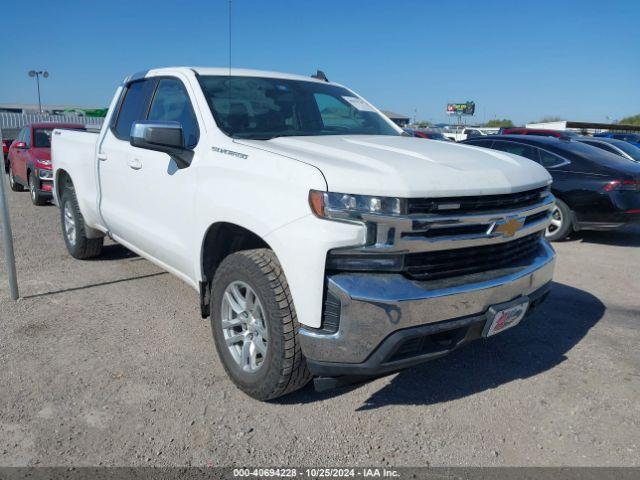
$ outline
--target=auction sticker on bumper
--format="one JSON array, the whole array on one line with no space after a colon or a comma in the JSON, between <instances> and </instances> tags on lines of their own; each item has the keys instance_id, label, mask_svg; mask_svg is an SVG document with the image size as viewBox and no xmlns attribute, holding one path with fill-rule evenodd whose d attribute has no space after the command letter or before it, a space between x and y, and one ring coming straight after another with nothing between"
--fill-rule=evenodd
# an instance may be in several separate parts
<instances>
[{"instance_id":1,"label":"auction sticker on bumper","mask_svg":"<svg viewBox=\"0 0 640 480\"><path fill-rule=\"evenodd\" d=\"M526 314L529 303L529 299L519 299L516 303L512 303L508 306L500 307L493 307L488 310L488 319L485 328L483 332L483 336L488 337L501 332L517 325Z\"/></svg>"}]
</instances>

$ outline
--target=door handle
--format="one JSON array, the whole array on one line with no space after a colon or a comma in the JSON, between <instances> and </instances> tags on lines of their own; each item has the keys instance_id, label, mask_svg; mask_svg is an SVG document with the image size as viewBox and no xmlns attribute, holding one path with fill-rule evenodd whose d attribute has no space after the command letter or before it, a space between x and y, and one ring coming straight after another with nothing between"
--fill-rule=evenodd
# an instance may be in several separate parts
<instances>
[{"instance_id":1,"label":"door handle","mask_svg":"<svg viewBox=\"0 0 640 480\"><path fill-rule=\"evenodd\" d=\"M133 169L136 170L138 170L142 168L142 162L137 158L133 158L128 160L128 166Z\"/></svg>"},{"instance_id":2,"label":"door handle","mask_svg":"<svg viewBox=\"0 0 640 480\"><path fill-rule=\"evenodd\" d=\"M99 153L98 152L97 157L100 161L106 161L107 159L107 155L104 153Z\"/></svg>"}]
</instances>

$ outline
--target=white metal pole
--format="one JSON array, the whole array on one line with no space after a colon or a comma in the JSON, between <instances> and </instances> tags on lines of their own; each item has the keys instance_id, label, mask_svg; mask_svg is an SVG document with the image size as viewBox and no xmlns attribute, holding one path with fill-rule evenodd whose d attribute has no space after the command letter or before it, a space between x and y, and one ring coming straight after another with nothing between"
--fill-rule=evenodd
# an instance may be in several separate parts
<instances>
[{"instance_id":1,"label":"white metal pole","mask_svg":"<svg viewBox=\"0 0 640 480\"><path fill-rule=\"evenodd\" d=\"M3 164L0 170L0 214L2 222L3 241L4 249L5 268L7 272L10 292L10 299L17 300L19 296L16 271L12 232L10 222L8 205L5 193L4 157L3 152L2 157ZM2 143L2 131L0 128L0 146Z\"/></svg>"}]
</instances>

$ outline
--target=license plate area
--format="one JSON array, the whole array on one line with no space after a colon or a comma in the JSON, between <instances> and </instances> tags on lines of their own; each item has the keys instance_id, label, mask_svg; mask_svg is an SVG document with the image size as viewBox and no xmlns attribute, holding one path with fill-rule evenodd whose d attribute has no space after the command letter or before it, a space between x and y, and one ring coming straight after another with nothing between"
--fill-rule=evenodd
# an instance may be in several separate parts
<instances>
[{"instance_id":1,"label":"license plate area","mask_svg":"<svg viewBox=\"0 0 640 480\"><path fill-rule=\"evenodd\" d=\"M482 335L484 337L489 337L502 332L519 324L526 314L528 309L529 303L528 297L521 297L510 302L490 307L487 313L487 320Z\"/></svg>"}]
</instances>

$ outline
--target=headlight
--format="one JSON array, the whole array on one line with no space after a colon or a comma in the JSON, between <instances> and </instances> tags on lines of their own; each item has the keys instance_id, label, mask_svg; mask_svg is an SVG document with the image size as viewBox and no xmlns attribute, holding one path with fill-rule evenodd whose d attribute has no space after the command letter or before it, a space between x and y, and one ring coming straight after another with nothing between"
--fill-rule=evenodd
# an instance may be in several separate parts
<instances>
[{"instance_id":1,"label":"headlight","mask_svg":"<svg viewBox=\"0 0 640 480\"><path fill-rule=\"evenodd\" d=\"M39 169L38 172L39 178L45 180L51 180L53 177L53 173L51 170Z\"/></svg>"},{"instance_id":2,"label":"headlight","mask_svg":"<svg viewBox=\"0 0 640 480\"><path fill-rule=\"evenodd\" d=\"M309 196L309 201L312 211L318 216L323 218L347 219L352 218L357 219L363 214L396 215L400 215L403 211L403 199L392 197L359 195L311 190Z\"/></svg>"}]
</instances>

